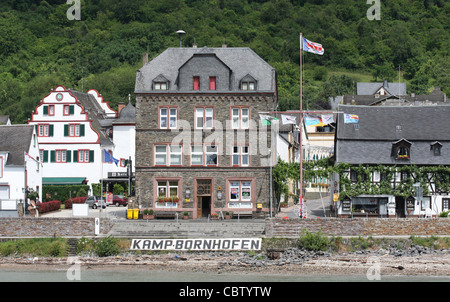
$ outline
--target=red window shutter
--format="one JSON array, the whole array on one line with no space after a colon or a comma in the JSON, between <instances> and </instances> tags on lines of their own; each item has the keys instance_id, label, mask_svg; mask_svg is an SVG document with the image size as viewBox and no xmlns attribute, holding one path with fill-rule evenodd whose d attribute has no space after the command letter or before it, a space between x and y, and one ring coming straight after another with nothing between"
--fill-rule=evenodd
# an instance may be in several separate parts
<instances>
[{"instance_id":1,"label":"red window shutter","mask_svg":"<svg viewBox=\"0 0 450 302\"><path fill-rule=\"evenodd\" d=\"M199 90L199 77L194 77L193 80L193 90Z\"/></svg>"},{"instance_id":2,"label":"red window shutter","mask_svg":"<svg viewBox=\"0 0 450 302\"><path fill-rule=\"evenodd\" d=\"M216 77L210 77L209 80L209 89L212 90L216 90Z\"/></svg>"}]
</instances>

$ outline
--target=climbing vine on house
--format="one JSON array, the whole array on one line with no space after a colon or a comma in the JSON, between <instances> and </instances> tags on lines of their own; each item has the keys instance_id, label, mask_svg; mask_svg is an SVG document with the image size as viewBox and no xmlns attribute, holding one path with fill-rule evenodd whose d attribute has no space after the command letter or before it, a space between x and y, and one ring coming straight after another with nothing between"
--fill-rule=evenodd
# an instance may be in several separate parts
<instances>
[{"instance_id":1,"label":"climbing vine on house","mask_svg":"<svg viewBox=\"0 0 450 302\"><path fill-rule=\"evenodd\" d=\"M304 169L303 176L304 181L311 181L317 177L330 177L335 173L339 175L339 191L341 200L347 197L351 198L362 194L373 195L387 194L397 196L407 197L416 194L416 188L412 185L419 183L423 190L423 195L442 192L450 192L450 166L444 166L390 165L353 165L346 163L332 164L329 159L322 159L312 162L305 162L303 165ZM378 174L379 181L372 181L372 175ZM353 175L353 181L350 177L351 172ZM396 173L402 176L396 177Z\"/></svg>"}]
</instances>

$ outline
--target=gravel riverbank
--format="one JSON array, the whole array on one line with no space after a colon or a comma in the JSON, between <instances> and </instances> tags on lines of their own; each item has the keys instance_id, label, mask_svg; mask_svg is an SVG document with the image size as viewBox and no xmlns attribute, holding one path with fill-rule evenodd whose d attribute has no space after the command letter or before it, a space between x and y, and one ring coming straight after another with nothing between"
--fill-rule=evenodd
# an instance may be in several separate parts
<instances>
[{"instance_id":1,"label":"gravel riverbank","mask_svg":"<svg viewBox=\"0 0 450 302\"><path fill-rule=\"evenodd\" d=\"M42 270L65 269L71 267L75 259L80 265L81 270L97 269L132 270L146 270L180 272L232 273L236 274L243 273L280 275L357 275L378 274L382 276L394 275L409 276L432 276L449 277L450 282L450 249L435 250L420 246L413 246L407 249L399 250L394 248L390 249L366 250L349 253L314 252L296 248L288 248L281 250L273 250L259 253L237 252L193 252L154 254L141 254L125 253L118 256L104 257L81 255L74 258L62 257L58 258L46 257L22 257L12 256L0 258L0 269L27 270Z\"/></svg>"}]
</instances>

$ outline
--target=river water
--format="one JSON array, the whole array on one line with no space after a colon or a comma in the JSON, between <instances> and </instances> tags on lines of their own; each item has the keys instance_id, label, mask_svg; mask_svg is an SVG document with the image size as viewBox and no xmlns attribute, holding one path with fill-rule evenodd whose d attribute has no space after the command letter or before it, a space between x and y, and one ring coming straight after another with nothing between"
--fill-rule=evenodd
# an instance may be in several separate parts
<instances>
[{"instance_id":1,"label":"river water","mask_svg":"<svg viewBox=\"0 0 450 302\"><path fill-rule=\"evenodd\" d=\"M212 282L381 282L450 282L450 276L380 276L380 280L370 280L364 275L332 276L304 275L271 275L249 274L230 274L226 273L220 274L215 273L181 272L171 272L132 270L82 270L76 274L69 272L65 269L59 270L0 270L0 282L107 282Z\"/></svg>"}]
</instances>

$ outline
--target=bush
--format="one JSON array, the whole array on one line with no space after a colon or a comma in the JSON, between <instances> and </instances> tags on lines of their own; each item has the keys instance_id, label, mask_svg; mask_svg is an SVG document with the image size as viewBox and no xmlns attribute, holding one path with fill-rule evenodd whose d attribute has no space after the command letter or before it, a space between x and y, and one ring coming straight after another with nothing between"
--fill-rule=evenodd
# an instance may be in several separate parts
<instances>
[{"instance_id":1,"label":"bush","mask_svg":"<svg viewBox=\"0 0 450 302\"><path fill-rule=\"evenodd\" d=\"M61 206L61 201L57 200L52 200L50 201L39 203L37 205L39 213L44 213L52 211L59 210Z\"/></svg>"},{"instance_id":2,"label":"bush","mask_svg":"<svg viewBox=\"0 0 450 302\"><path fill-rule=\"evenodd\" d=\"M327 250L330 246L330 240L320 232L320 231L314 234L310 232L305 230L303 235L299 238L298 243L300 248L303 248L307 250L316 251L323 251Z\"/></svg>"},{"instance_id":3,"label":"bush","mask_svg":"<svg viewBox=\"0 0 450 302\"><path fill-rule=\"evenodd\" d=\"M450 214L450 209L449 211L444 211L439 214L439 217L448 217L449 212Z\"/></svg>"},{"instance_id":4,"label":"bush","mask_svg":"<svg viewBox=\"0 0 450 302\"><path fill-rule=\"evenodd\" d=\"M102 239L97 243L96 248L96 252L99 257L105 257L117 255L120 253L120 249L115 238L109 236Z\"/></svg>"},{"instance_id":5,"label":"bush","mask_svg":"<svg viewBox=\"0 0 450 302\"><path fill-rule=\"evenodd\" d=\"M74 197L65 201L65 208L68 209L72 208L72 204L84 204L87 197Z\"/></svg>"}]
</instances>

